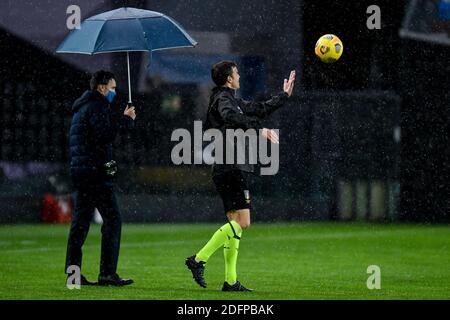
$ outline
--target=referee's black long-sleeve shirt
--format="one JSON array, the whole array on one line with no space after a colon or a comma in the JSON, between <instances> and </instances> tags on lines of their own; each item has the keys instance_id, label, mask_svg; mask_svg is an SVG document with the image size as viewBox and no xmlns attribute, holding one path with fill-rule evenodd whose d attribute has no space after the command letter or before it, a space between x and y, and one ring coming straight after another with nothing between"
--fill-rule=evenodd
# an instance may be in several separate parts
<instances>
[{"instance_id":1,"label":"referee's black long-sleeve shirt","mask_svg":"<svg viewBox=\"0 0 450 320\"><path fill-rule=\"evenodd\" d=\"M210 97L209 107L205 124L205 130L213 128L217 129L221 131L225 142L226 132L227 129L255 129L258 133L258 130L263 128L261 120L280 108L288 100L288 93L282 92L268 100L262 102L246 101L235 96L235 90L225 87L215 87ZM213 175L217 175L228 171L239 170L247 172L254 172L254 164L248 163L248 153L245 164L226 164L226 149L225 147L224 154L223 164L214 164L213 169Z\"/></svg>"}]
</instances>

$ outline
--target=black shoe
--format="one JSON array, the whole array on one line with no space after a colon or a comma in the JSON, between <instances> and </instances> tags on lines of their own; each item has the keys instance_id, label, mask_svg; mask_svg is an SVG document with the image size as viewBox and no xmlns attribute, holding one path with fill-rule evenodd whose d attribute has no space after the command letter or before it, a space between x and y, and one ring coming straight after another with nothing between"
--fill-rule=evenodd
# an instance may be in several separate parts
<instances>
[{"instance_id":1,"label":"black shoe","mask_svg":"<svg viewBox=\"0 0 450 320\"><path fill-rule=\"evenodd\" d=\"M245 287L238 281L236 281L235 284L231 285L226 282L225 281L222 290L222 291L226 291L230 292L235 291L247 292L251 292L255 290L252 289L249 289Z\"/></svg>"},{"instance_id":2,"label":"black shoe","mask_svg":"<svg viewBox=\"0 0 450 320\"><path fill-rule=\"evenodd\" d=\"M97 282L93 282L88 280L87 279L85 276L81 275L80 278L80 284L83 286L93 286L97 285Z\"/></svg>"},{"instance_id":3,"label":"black shoe","mask_svg":"<svg viewBox=\"0 0 450 320\"><path fill-rule=\"evenodd\" d=\"M185 263L186 265L191 271L194 279L201 287L206 288L207 285L204 278L204 268L205 262L201 261L199 262L195 261L195 255L187 258L186 259Z\"/></svg>"},{"instance_id":4,"label":"black shoe","mask_svg":"<svg viewBox=\"0 0 450 320\"><path fill-rule=\"evenodd\" d=\"M94 286L98 284L96 282L92 282L88 280L87 279L84 275L80 275L80 285L83 286ZM71 285L75 285L75 283L71 283ZM68 284L66 280L66 282L69 286L69 282ZM69 274L68 278L70 276Z\"/></svg>"},{"instance_id":5,"label":"black shoe","mask_svg":"<svg viewBox=\"0 0 450 320\"><path fill-rule=\"evenodd\" d=\"M115 274L106 276L102 275L101 274L98 278L98 285L103 286L110 286L108 285L115 286L124 286L133 284L135 282L131 279L124 279L120 278L118 274Z\"/></svg>"}]
</instances>

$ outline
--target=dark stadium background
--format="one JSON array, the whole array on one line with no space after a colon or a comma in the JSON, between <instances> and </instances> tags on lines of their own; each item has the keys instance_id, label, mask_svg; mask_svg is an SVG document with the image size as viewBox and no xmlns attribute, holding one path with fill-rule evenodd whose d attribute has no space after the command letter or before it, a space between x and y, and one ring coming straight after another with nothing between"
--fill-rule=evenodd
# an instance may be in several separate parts
<instances>
[{"instance_id":1,"label":"dark stadium background","mask_svg":"<svg viewBox=\"0 0 450 320\"><path fill-rule=\"evenodd\" d=\"M359 1L344 7L341 1L275 1L269 0L247 1L126 1L130 6L163 12L177 20L189 31L227 34L230 40L230 56L238 58L242 72L242 95L262 99L280 90L283 80L294 67L298 74L294 98L266 124L280 129L280 172L274 177L253 178L255 221L287 220L356 220L450 222L449 184L450 170L448 144L449 128L450 50L446 45L400 37L408 1ZM60 27L64 28L66 15L64 11L54 13L51 1L37 5L22 1L3 3L0 14L0 59L0 223L40 222L43 194L65 195L70 193L67 136L71 118L70 105L88 86L89 72L41 45L45 39L37 43L15 33L7 25L10 6L16 11L60 14ZM150 69L150 79L141 79L147 55L132 53L134 101L138 114L136 131L116 140L115 157L120 165L118 196L125 222L186 221L221 221L222 205L213 188L207 166L173 166L170 159L172 129L182 127L191 128L194 120L201 119L206 107L204 87L185 79L179 82L163 81ZM314 44L325 33L337 34L345 45L341 61L331 65L321 63L314 55ZM122 55L106 55L91 61L108 60L112 70L118 76L121 98L116 105L123 105L126 98L126 65ZM381 7L382 30L367 30L367 7L372 3ZM83 13L83 18L122 6L124 1L102 1L91 11ZM201 64L215 54L186 49L189 60Z\"/></svg>"}]
</instances>

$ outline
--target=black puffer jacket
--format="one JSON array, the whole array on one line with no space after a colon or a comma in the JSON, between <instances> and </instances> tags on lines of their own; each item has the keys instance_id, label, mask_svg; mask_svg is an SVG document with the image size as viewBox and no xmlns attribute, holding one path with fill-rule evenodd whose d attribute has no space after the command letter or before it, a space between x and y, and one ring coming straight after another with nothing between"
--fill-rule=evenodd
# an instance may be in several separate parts
<instances>
[{"instance_id":1,"label":"black puffer jacket","mask_svg":"<svg viewBox=\"0 0 450 320\"><path fill-rule=\"evenodd\" d=\"M80 98L75 101L72 108L73 116L69 135L70 157L70 167L71 175L75 185L85 182L88 183L97 182L101 183L107 180L104 172L103 165L113 159L112 152L112 144L119 130L123 128L128 129L133 126L133 120L129 117L122 114L115 114L112 110L107 99L103 95L96 91L86 91Z\"/></svg>"}]
</instances>

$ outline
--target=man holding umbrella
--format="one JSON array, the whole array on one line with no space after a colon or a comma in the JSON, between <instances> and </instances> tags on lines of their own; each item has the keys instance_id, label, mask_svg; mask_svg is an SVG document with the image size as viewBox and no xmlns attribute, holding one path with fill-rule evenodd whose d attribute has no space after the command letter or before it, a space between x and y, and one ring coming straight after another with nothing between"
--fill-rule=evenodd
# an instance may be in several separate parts
<instances>
[{"instance_id":1,"label":"man holding umbrella","mask_svg":"<svg viewBox=\"0 0 450 320\"><path fill-rule=\"evenodd\" d=\"M123 280L116 274L116 270L119 248L121 224L120 215L112 188L110 177L115 171L115 162L111 161L111 144L121 124L128 128L136 116L133 107L126 108L120 122L116 120L108 106L115 94L115 80L111 73L100 71L93 76L91 83L91 91L86 92L74 105L74 116L70 133L71 161L71 170L76 189L74 218L69 238L66 266L81 266L81 248L86 237L92 212L95 206L103 216L104 224L102 230L102 253L99 284L125 285L132 284L132 280ZM89 55L107 53L126 53L128 81L128 104L132 106L130 63L130 52L151 51L178 48L195 47L197 43L174 19L158 12L128 7L123 7L90 17L83 21L79 29L72 30L56 50L57 53L85 54ZM81 277L82 284L91 284L85 278Z\"/></svg>"},{"instance_id":2,"label":"man holding umbrella","mask_svg":"<svg viewBox=\"0 0 450 320\"><path fill-rule=\"evenodd\" d=\"M112 144L120 129L131 129L136 115L134 106L127 106L122 114L116 115L110 106L116 94L116 82L112 73L101 70L93 74L90 84L91 90L86 91L73 105L72 109L73 115L69 136L70 154L70 168L71 176L75 190L74 195L74 212L68 241L66 261L66 274L75 266L81 270L82 256L82 247L87 236L94 211L96 207L103 218L100 271L97 285L105 285L122 286L132 284L133 280L120 278L116 272L119 254L121 231L121 216L113 189L113 178L118 170L116 164L112 157ZM95 283L89 281L80 273L80 285L94 285Z\"/></svg>"}]
</instances>

